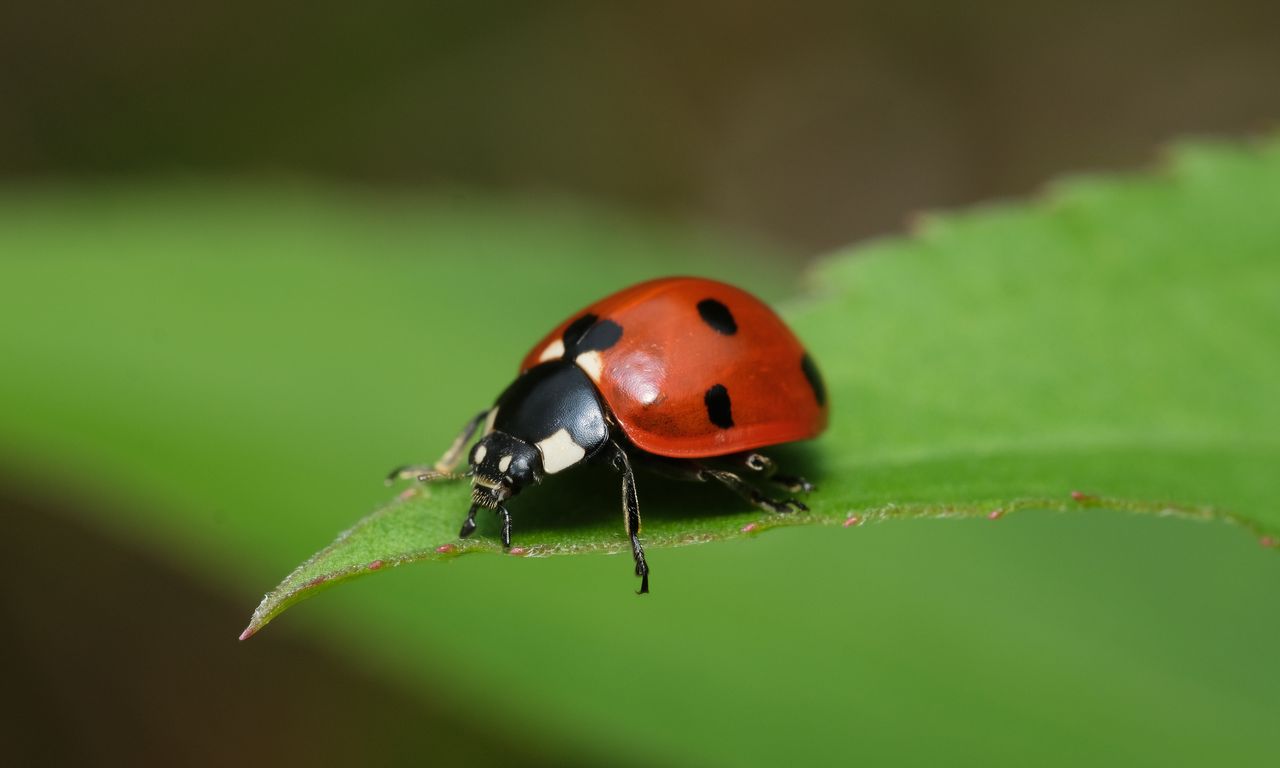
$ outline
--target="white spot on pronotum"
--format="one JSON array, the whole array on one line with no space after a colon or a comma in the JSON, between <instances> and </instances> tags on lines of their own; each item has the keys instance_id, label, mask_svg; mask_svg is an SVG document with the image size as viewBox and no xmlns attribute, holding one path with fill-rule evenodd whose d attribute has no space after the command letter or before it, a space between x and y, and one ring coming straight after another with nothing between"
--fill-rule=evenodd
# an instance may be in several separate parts
<instances>
[{"instance_id":1,"label":"white spot on pronotum","mask_svg":"<svg viewBox=\"0 0 1280 768\"><path fill-rule=\"evenodd\" d=\"M473 460L474 463L478 464L483 461L487 453L487 448L483 445L479 445L475 450Z\"/></svg>"},{"instance_id":2,"label":"white spot on pronotum","mask_svg":"<svg viewBox=\"0 0 1280 768\"><path fill-rule=\"evenodd\" d=\"M565 349L562 339L556 339L547 345L539 356L538 361L543 362L560 358L563 356Z\"/></svg>"},{"instance_id":3,"label":"white spot on pronotum","mask_svg":"<svg viewBox=\"0 0 1280 768\"><path fill-rule=\"evenodd\" d=\"M490 410L486 419L484 434L488 434L493 431L498 412L498 408L496 406Z\"/></svg>"},{"instance_id":4,"label":"white spot on pronotum","mask_svg":"<svg viewBox=\"0 0 1280 768\"><path fill-rule=\"evenodd\" d=\"M599 385L603 370L603 360L601 354L597 351L585 352L577 356L575 362L594 381Z\"/></svg>"},{"instance_id":5,"label":"white spot on pronotum","mask_svg":"<svg viewBox=\"0 0 1280 768\"><path fill-rule=\"evenodd\" d=\"M509 467L513 458L511 455L505 455L499 460L498 467L498 471L505 473Z\"/></svg>"},{"instance_id":6,"label":"white spot on pronotum","mask_svg":"<svg viewBox=\"0 0 1280 768\"><path fill-rule=\"evenodd\" d=\"M585 449L574 442L566 429L562 428L550 436L536 444L543 457L543 468L549 474L553 474L576 464L582 460L585 455Z\"/></svg>"}]
</instances>

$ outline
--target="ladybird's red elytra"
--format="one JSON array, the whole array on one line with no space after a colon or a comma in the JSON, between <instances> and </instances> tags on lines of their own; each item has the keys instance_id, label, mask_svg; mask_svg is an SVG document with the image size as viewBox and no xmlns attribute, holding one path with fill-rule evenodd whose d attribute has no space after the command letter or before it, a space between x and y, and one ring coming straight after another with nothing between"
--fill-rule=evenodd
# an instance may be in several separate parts
<instances>
[{"instance_id":1,"label":"ladybird's red elytra","mask_svg":"<svg viewBox=\"0 0 1280 768\"><path fill-rule=\"evenodd\" d=\"M484 431L468 455L473 500L459 536L471 535L479 508L492 508L500 517L502 544L511 550L512 519L505 503L529 486L587 461L606 462L621 474L624 520L643 594L648 591L649 569L639 537L640 517L633 462L685 479L719 482L759 508L779 513L808 509L796 498L770 499L743 475L753 475L797 493L814 490L804 478L777 474L773 461L755 450L817 436L826 426L829 408L826 391L814 360L782 320L763 302L741 289L705 278L675 277L647 281L608 296L569 316L531 349L521 364L518 376L490 407L473 417L439 461L430 466L397 468L387 480L416 477L423 482L450 478L476 431Z\"/></svg>"},{"instance_id":2,"label":"ladybird's red elytra","mask_svg":"<svg viewBox=\"0 0 1280 768\"><path fill-rule=\"evenodd\" d=\"M815 437L825 427L828 413L821 378L806 351L787 326L768 306L747 292L721 282L697 278L665 278L642 283L604 298L575 314L537 343L521 364L521 373L562 352L562 339L574 324L593 317L616 325L622 332L616 343L599 352L600 363L591 362L583 369L599 368L599 377L592 377L628 439L644 451L667 457L705 458Z\"/></svg>"}]
</instances>

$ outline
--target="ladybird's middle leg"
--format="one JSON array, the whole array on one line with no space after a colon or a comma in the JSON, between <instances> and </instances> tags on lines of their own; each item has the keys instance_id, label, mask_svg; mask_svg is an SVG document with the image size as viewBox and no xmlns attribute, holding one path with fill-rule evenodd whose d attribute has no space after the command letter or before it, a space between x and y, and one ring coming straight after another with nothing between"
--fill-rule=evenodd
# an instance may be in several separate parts
<instances>
[{"instance_id":1,"label":"ladybird's middle leg","mask_svg":"<svg viewBox=\"0 0 1280 768\"><path fill-rule=\"evenodd\" d=\"M636 575L641 577L642 581L639 594L645 594L649 592L648 582L649 570L643 549L638 537L641 526L637 491L633 472L626 453L617 443L611 443L614 453L612 461L614 467L623 473L622 486L622 500L624 515L624 524L632 549Z\"/></svg>"}]
</instances>

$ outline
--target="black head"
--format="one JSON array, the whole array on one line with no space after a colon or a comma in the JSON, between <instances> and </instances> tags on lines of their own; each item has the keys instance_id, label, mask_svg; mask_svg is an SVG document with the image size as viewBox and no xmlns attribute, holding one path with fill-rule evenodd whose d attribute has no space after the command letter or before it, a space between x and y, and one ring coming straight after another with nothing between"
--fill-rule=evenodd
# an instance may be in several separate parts
<instances>
[{"instance_id":1,"label":"black head","mask_svg":"<svg viewBox=\"0 0 1280 768\"><path fill-rule=\"evenodd\" d=\"M484 436L472 450L470 460L470 472L473 476L473 502L487 508L497 508L503 501L517 494L526 486L539 483L543 475L541 455L537 448L502 431L493 431Z\"/></svg>"}]
</instances>

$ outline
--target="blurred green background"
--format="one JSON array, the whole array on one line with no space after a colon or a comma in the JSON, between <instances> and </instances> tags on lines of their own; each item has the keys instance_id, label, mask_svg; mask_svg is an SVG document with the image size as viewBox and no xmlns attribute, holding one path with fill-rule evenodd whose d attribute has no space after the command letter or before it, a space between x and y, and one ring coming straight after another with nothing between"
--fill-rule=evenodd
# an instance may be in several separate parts
<instances>
[{"instance_id":1,"label":"blurred green background","mask_svg":"<svg viewBox=\"0 0 1280 768\"><path fill-rule=\"evenodd\" d=\"M433 457L463 418L501 389L526 346L573 308L634 279L679 271L718 275L780 302L799 290L807 261L856 240L899 231L922 211L1032 192L1063 172L1145 167L1174 136L1264 132L1280 113L1280 13L1274 3L1120 3L1104 10L1063 3L645 3L387 3L356 10L347 4L125 3L9 3L0 8L0 395L0 501L5 509L2 654L10 715L0 730L16 762L226 764L232 761L690 764L801 761L1073 763L1106 755L1123 764L1169 763L1150 743L1173 743L1187 762L1260 760L1277 714L1274 671L1254 665L1276 638L1273 612L1236 587L1275 579L1276 562L1228 529L1091 513L1061 518L1012 517L999 527L928 521L869 527L856 539L813 528L773 532L754 541L661 551L668 608L632 604L620 559L597 556L522 562L483 557L407 568L354 583L296 610L246 645L234 642L259 594L389 493L378 481L390 465ZM1191 706L1234 725L1169 735ZM653 645L640 655L609 654L622 634ZM1123 669L1124 686L1090 687ZM1060 703L1023 711L1023 698ZM856 602L832 603L847 583Z\"/></svg>"}]
</instances>

